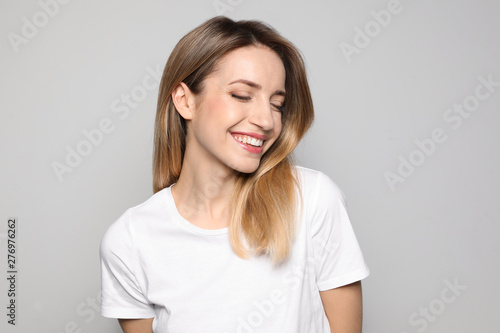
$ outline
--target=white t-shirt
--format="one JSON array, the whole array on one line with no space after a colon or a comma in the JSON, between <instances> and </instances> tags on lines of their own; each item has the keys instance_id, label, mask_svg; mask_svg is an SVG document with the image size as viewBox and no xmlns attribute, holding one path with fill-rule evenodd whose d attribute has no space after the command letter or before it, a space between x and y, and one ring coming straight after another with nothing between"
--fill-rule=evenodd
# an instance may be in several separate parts
<instances>
[{"instance_id":1,"label":"white t-shirt","mask_svg":"<svg viewBox=\"0 0 500 333\"><path fill-rule=\"evenodd\" d=\"M330 329L322 304L319 292L358 281L368 276L369 272L347 215L343 194L334 182L323 173L302 167L297 167L303 198L303 209L298 213L301 220L290 258L286 263L275 269L268 258L253 256L246 260L239 258L231 249L227 228L212 230L197 227L183 218L178 212L169 187L159 191L142 204L127 210L106 232L101 242L102 292L101 315L113 318L154 318L153 327L155 333L274 333L278 332L297 333L329 333Z\"/></svg>"}]
</instances>

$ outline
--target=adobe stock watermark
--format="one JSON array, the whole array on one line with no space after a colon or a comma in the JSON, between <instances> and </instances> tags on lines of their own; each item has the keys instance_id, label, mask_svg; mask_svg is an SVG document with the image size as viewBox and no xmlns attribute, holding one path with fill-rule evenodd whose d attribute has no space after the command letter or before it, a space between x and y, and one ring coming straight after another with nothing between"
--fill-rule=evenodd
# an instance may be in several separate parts
<instances>
[{"instance_id":1,"label":"adobe stock watermark","mask_svg":"<svg viewBox=\"0 0 500 333\"><path fill-rule=\"evenodd\" d=\"M92 153L94 149L102 144L106 136L110 134L115 130L118 123L127 119L130 115L132 110L137 108L148 96L150 92L157 89L161 80L162 72L160 65L156 65L156 70L149 66L145 68L146 72L140 83L132 87L129 93L123 93L114 99L110 104L110 110L118 119L114 120L108 117L102 118L93 129L82 129L80 139L74 146L66 145L65 150L67 151L63 162L55 161L51 162L51 167L59 182L63 182L64 176L71 173Z\"/></svg>"},{"instance_id":2,"label":"adobe stock watermark","mask_svg":"<svg viewBox=\"0 0 500 333\"><path fill-rule=\"evenodd\" d=\"M380 35L382 31L390 25L394 16L403 12L404 6L402 5L400 0L389 0L386 6L386 9L382 9L377 11L373 10L370 13L371 19L366 22L363 27L357 26L353 28L354 32L354 36L351 43L342 41L339 45L339 47L347 63L351 63L353 55L362 53L360 52L370 45L372 41Z\"/></svg>"},{"instance_id":3,"label":"adobe stock watermark","mask_svg":"<svg viewBox=\"0 0 500 333\"><path fill-rule=\"evenodd\" d=\"M217 14L218 15L226 15L227 12L231 12L244 1L242 0L214 0L213 3L212 3Z\"/></svg>"},{"instance_id":4,"label":"adobe stock watermark","mask_svg":"<svg viewBox=\"0 0 500 333\"><path fill-rule=\"evenodd\" d=\"M448 138L447 131L441 127L436 127L430 132L430 136L422 139L417 138L413 141L416 147L406 156L399 154L398 159L399 163L395 172L389 171L384 172L383 176L392 192L395 192L397 183L404 183L410 176L414 174L417 168L422 166L426 160L436 152L438 145L444 143ZM482 76L477 77L479 84L475 87L474 92L464 98L461 103L457 103L443 112L442 119L453 131L457 130L461 127L464 120L469 118L472 114L478 110L482 102L488 99L496 90L500 86L500 82L494 81L492 73L486 77Z\"/></svg>"},{"instance_id":5,"label":"adobe stock watermark","mask_svg":"<svg viewBox=\"0 0 500 333\"><path fill-rule=\"evenodd\" d=\"M312 269L309 264L309 258L305 267L300 264L295 265L282 275L283 287L272 289L267 298L260 300L255 300L253 303L254 310L248 313L245 317L239 316L237 318L237 324L236 333L254 333L259 327L263 325L266 320L272 316L280 305L286 302L288 297L292 294L292 292L300 287L304 277Z\"/></svg>"},{"instance_id":6,"label":"adobe stock watermark","mask_svg":"<svg viewBox=\"0 0 500 333\"><path fill-rule=\"evenodd\" d=\"M30 40L36 37L41 29L45 27L50 21L52 19L59 14L62 5L68 4L71 0L40 0L38 3L40 9L33 14L30 19L24 15L21 19L22 23L20 34L13 32L8 32L7 37L15 53L20 52L20 46L24 44L28 44Z\"/></svg>"},{"instance_id":7,"label":"adobe stock watermark","mask_svg":"<svg viewBox=\"0 0 500 333\"><path fill-rule=\"evenodd\" d=\"M63 328L57 332L60 333L81 333L85 331L85 327L91 324L95 319L100 312L102 299L101 298L101 290L99 290L95 297L91 296L86 297L85 300L81 301L75 308L75 313L79 318L75 320L70 320L65 323ZM104 290L102 292L109 297L113 296L110 291Z\"/></svg>"},{"instance_id":8,"label":"adobe stock watermark","mask_svg":"<svg viewBox=\"0 0 500 333\"><path fill-rule=\"evenodd\" d=\"M444 280L445 287L441 291L438 297L432 299L426 306L422 306L408 317L408 323L419 333L425 332L431 323L436 322L439 316L443 314L448 307L457 300L464 290L465 290L469 287L458 283L458 278L455 278L452 283L448 279ZM399 333L410 333L406 331L402 331Z\"/></svg>"},{"instance_id":9,"label":"adobe stock watermark","mask_svg":"<svg viewBox=\"0 0 500 333\"><path fill-rule=\"evenodd\" d=\"M315 254L319 257L309 256L304 259L304 263L296 263L283 273L281 277L282 287L271 290L267 298L253 301L253 310L244 317L238 315L236 333L254 333L263 325L265 321L273 315L279 306L287 301L287 298L291 296L293 291L298 290L301 286L305 276L313 274L315 270L314 266L319 261L323 261L325 256L337 250L337 246L332 245L332 243L322 238L317 238L313 240L316 244L316 248L321 248L323 252Z\"/></svg>"}]
</instances>

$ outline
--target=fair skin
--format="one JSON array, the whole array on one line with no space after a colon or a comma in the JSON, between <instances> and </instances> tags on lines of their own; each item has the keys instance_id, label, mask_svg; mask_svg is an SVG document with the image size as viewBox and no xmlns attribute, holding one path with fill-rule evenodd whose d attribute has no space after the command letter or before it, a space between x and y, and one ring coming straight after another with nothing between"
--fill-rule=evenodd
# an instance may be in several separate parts
<instances>
[{"instance_id":1,"label":"fair skin","mask_svg":"<svg viewBox=\"0 0 500 333\"><path fill-rule=\"evenodd\" d=\"M280 107L285 103L285 70L281 60L275 52L264 46L250 46L237 49L224 56L217 69L205 79L203 93L196 95L183 83L179 84L172 93L172 99L179 114L186 120L187 128L186 148L180 177L171 190L178 211L189 222L203 229L220 229L228 226L230 215L229 204L236 177L238 172L249 173L254 172L258 167L262 156L278 138L282 128ZM326 291L320 293L333 333L354 333L360 324L360 311L361 290L359 284L359 293L356 286L348 286ZM153 318L148 319L118 319L124 333L151 333Z\"/></svg>"},{"instance_id":2,"label":"fair skin","mask_svg":"<svg viewBox=\"0 0 500 333\"><path fill-rule=\"evenodd\" d=\"M148 319L118 319L120 325L124 333L153 333L152 326L154 318L150 318Z\"/></svg>"},{"instance_id":3,"label":"fair skin","mask_svg":"<svg viewBox=\"0 0 500 333\"><path fill-rule=\"evenodd\" d=\"M284 104L285 82L285 70L280 58L270 49L263 47L244 47L231 52L223 58L217 70L205 79L203 93L195 96L184 83L180 84L172 95L177 110L186 121L188 130L185 155L180 176L176 184L172 188L172 193L178 209L185 219L197 226L207 229L219 229L228 226L230 217L229 204L237 172L252 173L258 168L261 157L277 139L281 131L281 112L278 108ZM264 139L261 147L252 147L239 141L244 138Z\"/></svg>"},{"instance_id":4,"label":"fair skin","mask_svg":"<svg viewBox=\"0 0 500 333\"><path fill-rule=\"evenodd\" d=\"M362 333L362 293L361 282L359 281L348 285L333 289L323 291L319 291L325 311L332 333Z\"/></svg>"}]
</instances>

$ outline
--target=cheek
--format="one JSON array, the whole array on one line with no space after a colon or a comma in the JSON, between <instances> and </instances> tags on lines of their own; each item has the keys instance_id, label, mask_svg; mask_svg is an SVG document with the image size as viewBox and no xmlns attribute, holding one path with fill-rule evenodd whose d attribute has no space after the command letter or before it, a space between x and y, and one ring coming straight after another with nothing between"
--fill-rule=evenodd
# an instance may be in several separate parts
<instances>
[{"instance_id":1,"label":"cheek","mask_svg":"<svg viewBox=\"0 0 500 333\"><path fill-rule=\"evenodd\" d=\"M216 96L206 100L203 105L201 112L203 113L199 120L200 126L203 126L211 128L217 128L222 129L222 127L228 127L232 126L240 120L240 113L238 109L227 100L221 97Z\"/></svg>"},{"instance_id":2,"label":"cheek","mask_svg":"<svg viewBox=\"0 0 500 333\"><path fill-rule=\"evenodd\" d=\"M275 118L275 127L274 129L277 137L281 132L283 127L282 118L281 114L278 114Z\"/></svg>"},{"instance_id":3,"label":"cheek","mask_svg":"<svg viewBox=\"0 0 500 333\"><path fill-rule=\"evenodd\" d=\"M205 121L212 117L217 115L217 111L219 110L217 103L213 98L205 98L199 105L198 109L199 111L199 116L202 121Z\"/></svg>"},{"instance_id":4,"label":"cheek","mask_svg":"<svg viewBox=\"0 0 500 333\"><path fill-rule=\"evenodd\" d=\"M213 96L206 98L203 103L203 107L204 111L210 114L211 116L224 117L230 116L231 107L230 107L229 103L226 99L221 96L213 95Z\"/></svg>"}]
</instances>

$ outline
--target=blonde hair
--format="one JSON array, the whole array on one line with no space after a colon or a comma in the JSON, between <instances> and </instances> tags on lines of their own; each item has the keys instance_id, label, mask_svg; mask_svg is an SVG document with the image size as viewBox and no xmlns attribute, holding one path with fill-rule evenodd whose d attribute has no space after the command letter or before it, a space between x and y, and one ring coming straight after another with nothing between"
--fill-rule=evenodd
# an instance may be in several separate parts
<instances>
[{"instance_id":1,"label":"blonde hair","mask_svg":"<svg viewBox=\"0 0 500 333\"><path fill-rule=\"evenodd\" d=\"M196 94L203 93L203 80L215 70L220 59L229 52L241 47L263 45L275 51L282 61L286 71L285 86L285 110L282 116L282 130L277 140L263 156L257 170L249 174L242 173L238 174L230 206L232 212L229 227L229 235L232 248L239 257L248 259L249 250L242 242L242 236L256 255L266 254L270 256L276 265L288 258L295 234L299 184L293 171L293 165L290 155L311 125L314 117L312 100L307 80L303 58L295 46L271 27L259 21L236 21L220 16L206 21L183 37L174 48L166 64L160 84L154 135L153 172L153 188L155 193L177 182L180 175L186 146L186 123L176 110L171 97L172 92L182 81Z\"/></svg>"}]
</instances>

